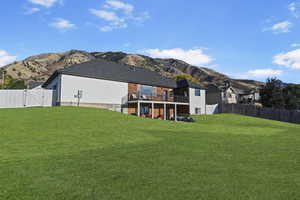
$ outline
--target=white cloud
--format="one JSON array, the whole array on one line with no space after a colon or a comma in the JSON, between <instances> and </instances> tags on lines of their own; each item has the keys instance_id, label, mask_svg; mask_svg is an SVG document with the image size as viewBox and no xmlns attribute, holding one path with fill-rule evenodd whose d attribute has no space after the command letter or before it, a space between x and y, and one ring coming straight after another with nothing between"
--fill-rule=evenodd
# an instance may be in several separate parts
<instances>
[{"instance_id":1,"label":"white cloud","mask_svg":"<svg viewBox=\"0 0 300 200\"><path fill-rule=\"evenodd\" d=\"M134 6L130 4L122 2L123 1L113 0L106 0L106 4L103 6L106 8L111 8L117 10L123 10L125 13L130 14L133 12L134 8Z\"/></svg>"},{"instance_id":2,"label":"white cloud","mask_svg":"<svg viewBox=\"0 0 300 200\"><path fill-rule=\"evenodd\" d=\"M294 43L289 46L293 47L300 47L300 44L298 43Z\"/></svg>"},{"instance_id":3,"label":"white cloud","mask_svg":"<svg viewBox=\"0 0 300 200\"><path fill-rule=\"evenodd\" d=\"M247 77L260 78L265 78L273 76L278 76L282 74L283 73L282 70L278 70L272 69L268 68L270 69L259 69L249 70L247 74L249 76Z\"/></svg>"},{"instance_id":4,"label":"white cloud","mask_svg":"<svg viewBox=\"0 0 300 200\"><path fill-rule=\"evenodd\" d=\"M230 74L231 77L238 79L264 79L270 77L277 77L282 75L284 71L275 69L267 68L263 68L261 69L256 69L250 70L245 73L241 74L235 73L232 74L228 73L226 74Z\"/></svg>"},{"instance_id":5,"label":"white cloud","mask_svg":"<svg viewBox=\"0 0 300 200\"><path fill-rule=\"evenodd\" d=\"M59 2L59 0L29 0L29 2L32 2L30 3L42 6L49 8L53 6L55 4Z\"/></svg>"},{"instance_id":6,"label":"white cloud","mask_svg":"<svg viewBox=\"0 0 300 200\"><path fill-rule=\"evenodd\" d=\"M292 23L289 21L284 21L273 25L270 29L275 33L286 33L290 32L290 27L291 29Z\"/></svg>"},{"instance_id":7,"label":"white cloud","mask_svg":"<svg viewBox=\"0 0 300 200\"><path fill-rule=\"evenodd\" d=\"M12 56L8 54L5 50L0 50L0 67L2 67L6 65L11 63L16 60L17 57L16 56Z\"/></svg>"},{"instance_id":8,"label":"white cloud","mask_svg":"<svg viewBox=\"0 0 300 200\"><path fill-rule=\"evenodd\" d=\"M26 8L26 10L24 14L29 15L36 13L42 10L39 8L33 7L35 8Z\"/></svg>"},{"instance_id":9,"label":"white cloud","mask_svg":"<svg viewBox=\"0 0 300 200\"><path fill-rule=\"evenodd\" d=\"M114 29L127 28L128 26L126 22L125 23L125 19L118 17L116 13L111 11L102 10L90 9L90 13L93 14L98 17L104 20L109 22L109 24L104 26L100 27L100 31L104 32L108 32L114 30Z\"/></svg>"},{"instance_id":10,"label":"white cloud","mask_svg":"<svg viewBox=\"0 0 300 200\"><path fill-rule=\"evenodd\" d=\"M298 49L284 53L281 53L273 57L273 63L277 64L278 65L284 66L288 68L295 69L300 69L300 49Z\"/></svg>"},{"instance_id":11,"label":"white cloud","mask_svg":"<svg viewBox=\"0 0 300 200\"><path fill-rule=\"evenodd\" d=\"M288 7L288 8L294 17L299 18L300 16L300 2L293 2L289 4Z\"/></svg>"},{"instance_id":12,"label":"white cloud","mask_svg":"<svg viewBox=\"0 0 300 200\"><path fill-rule=\"evenodd\" d=\"M146 20L150 18L150 14L147 12L143 12L139 15L136 15L132 12L134 12L134 6L131 4L126 3L122 1L116 0L106 0L104 5L103 8L105 9L96 10L98 9L89 9L89 12L94 15L107 22L107 23L99 28L100 31L107 32L111 31L115 29L127 28L130 21L131 22L135 22L142 23Z\"/></svg>"},{"instance_id":13,"label":"white cloud","mask_svg":"<svg viewBox=\"0 0 300 200\"><path fill-rule=\"evenodd\" d=\"M91 13L97 16L98 17L103 19L107 21L120 21L121 19L117 16L115 12L108 11L102 10L90 9L90 13Z\"/></svg>"},{"instance_id":14,"label":"white cloud","mask_svg":"<svg viewBox=\"0 0 300 200\"><path fill-rule=\"evenodd\" d=\"M73 24L68 20L60 18L57 19L52 23L49 25L51 26L58 29L65 30L75 28L75 24Z\"/></svg>"},{"instance_id":15,"label":"white cloud","mask_svg":"<svg viewBox=\"0 0 300 200\"><path fill-rule=\"evenodd\" d=\"M104 32L108 32L113 30L114 28L111 26L102 26L104 27L100 27L100 31Z\"/></svg>"},{"instance_id":16,"label":"white cloud","mask_svg":"<svg viewBox=\"0 0 300 200\"><path fill-rule=\"evenodd\" d=\"M150 18L150 16L149 12L145 11L144 13L143 11L140 15L136 16L132 16L132 19L140 23L142 23L146 20Z\"/></svg>"},{"instance_id":17,"label":"white cloud","mask_svg":"<svg viewBox=\"0 0 300 200\"><path fill-rule=\"evenodd\" d=\"M163 49L165 50L157 49L151 49L143 50L142 52L146 53L152 57L159 58L172 58L182 60L190 64L195 65L205 65L211 63L213 60L214 59L210 56L204 53L204 50L200 48L194 49L190 49L186 50L179 48L176 48L172 49Z\"/></svg>"}]
</instances>

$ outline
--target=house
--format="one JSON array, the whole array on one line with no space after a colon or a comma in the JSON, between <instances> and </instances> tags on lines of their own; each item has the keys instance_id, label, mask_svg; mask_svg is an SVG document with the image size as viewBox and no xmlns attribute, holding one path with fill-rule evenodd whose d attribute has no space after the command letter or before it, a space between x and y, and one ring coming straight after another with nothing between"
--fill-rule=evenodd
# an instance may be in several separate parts
<instances>
[{"instance_id":1,"label":"house","mask_svg":"<svg viewBox=\"0 0 300 200\"><path fill-rule=\"evenodd\" d=\"M257 89L247 90L243 90L230 87L228 88L222 92L222 98L224 103L233 104L238 104L236 103L243 104L254 104L259 102L260 98L259 90Z\"/></svg>"},{"instance_id":2,"label":"house","mask_svg":"<svg viewBox=\"0 0 300 200\"><path fill-rule=\"evenodd\" d=\"M238 102L241 104L254 104L259 102L260 100L260 94L259 89L253 89L251 90L240 90L236 91L238 92Z\"/></svg>"},{"instance_id":3,"label":"house","mask_svg":"<svg viewBox=\"0 0 300 200\"><path fill-rule=\"evenodd\" d=\"M231 104L235 104L238 103L238 95L239 97L237 90L234 88L230 86L231 87L229 87L224 90L223 89L222 95L222 99L223 103Z\"/></svg>"},{"instance_id":4,"label":"house","mask_svg":"<svg viewBox=\"0 0 300 200\"><path fill-rule=\"evenodd\" d=\"M225 82L225 85L218 88L221 90L221 100L223 103L232 104L254 104L259 102L260 100L260 98L259 87L251 89L238 89L231 86L230 82Z\"/></svg>"},{"instance_id":5,"label":"house","mask_svg":"<svg viewBox=\"0 0 300 200\"><path fill-rule=\"evenodd\" d=\"M27 85L27 89L38 89L42 88L42 86L44 82L30 81Z\"/></svg>"},{"instance_id":6,"label":"house","mask_svg":"<svg viewBox=\"0 0 300 200\"><path fill-rule=\"evenodd\" d=\"M114 62L110 62L100 59L96 59L91 61L74 65L68 68L56 71L43 85L44 88L52 89L56 91L54 97L57 106L78 106L97 107L144 117L167 119L176 119L180 115L191 115L205 114L205 97L206 93L204 88L197 84L186 81L177 81L163 77L157 72L140 67L135 67Z\"/></svg>"}]
</instances>

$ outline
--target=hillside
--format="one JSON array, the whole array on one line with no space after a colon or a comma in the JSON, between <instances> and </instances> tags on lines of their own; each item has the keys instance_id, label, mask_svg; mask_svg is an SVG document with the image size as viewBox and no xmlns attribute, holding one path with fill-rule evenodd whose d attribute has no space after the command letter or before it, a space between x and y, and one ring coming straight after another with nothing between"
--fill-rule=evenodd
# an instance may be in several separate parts
<instances>
[{"instance_id":1,"label":"hillside","mask_svg":"<svg viewBox=\"0 0 300 200\"><path fill-rule=\"evenodd\" d=\"M160 73L166 77L173 78L179 74L188 74L201 81L201 84L206 85L211 84L215 84L219 86L224 85L225 82L230 82L233 87L246 90L258 87L261 83L256 81L248 80L236 80L208 68L193 66L183 61L174 59L162 59L152 58L147 56L134 54L128 54L121 52L91 52L91 53L84 51L72 50L62 53L53 53L41 54L36 56L32 56L22 61L15 62L4 67L1 69L6 71L7 75L16 80L24 80L26 84L35 81L44 81L56 70L68 67L68 66L81 63L99 58L107 60L146 68Z\"/></svg>"}]
</instances>

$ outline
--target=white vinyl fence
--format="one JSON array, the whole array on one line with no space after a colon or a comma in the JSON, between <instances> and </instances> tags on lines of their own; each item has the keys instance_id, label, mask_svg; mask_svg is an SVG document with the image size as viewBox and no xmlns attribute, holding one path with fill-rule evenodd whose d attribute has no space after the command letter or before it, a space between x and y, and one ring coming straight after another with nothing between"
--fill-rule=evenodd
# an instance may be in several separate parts
<instances>
[{"instance_id":1,"label":"white vinyl fence","mask_svg":"<svg viewBox=\"0 0 300 200\"><path fill-rule=\"evenodd\" d=\"M213 105L206 105L206 114L211 115L211 114L215 114L219 113L219 105L217 104Z\"/></svg>"},{"instance_id":2,"label":"white vinyl fence","mask_svg":"<svg viewBox=\"0 0 300 200\"><path fill-rule=\"evenodd\" d=\"M49 107L53 105L53 90L48 90L40 88L39 89L27 90L0 90L0 108L13 108L32 107Z\"/></svg>"}]
</instances>

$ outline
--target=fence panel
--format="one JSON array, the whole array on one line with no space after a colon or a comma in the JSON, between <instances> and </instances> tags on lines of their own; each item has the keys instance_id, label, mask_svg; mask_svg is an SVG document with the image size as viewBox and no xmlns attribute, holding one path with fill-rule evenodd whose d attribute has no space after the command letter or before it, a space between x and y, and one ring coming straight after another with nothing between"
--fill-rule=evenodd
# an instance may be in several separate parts
<instances>
[{"instance_id":1,"label":"fence panel","mask_svg":"<svg viewBox=\"0 0 300 200\"><path fill-rule=\"evenodd\" d=\"M215 114L219 113L219 105L217 104L213 105L206 105L206 114L211 115L211 114Z\"/></svg>"},{"instance_id":2,"label":"fence panel","mask_svg":"<svg viewBox=\"0 0 300 200\"><path fill-rule=\"evenodd\" d=\"M220 109L221 113L232 113L250 116L267 119L280 121L300 124L300 112L298 111L293 111L276 109L263 107L258 107L254 105L233 104L222 104L221 108Z\"/></svg>"},{"instance_id":3,"label":"fence panel","mask_svg":"<svg viewBox=\"0 0 300 200\"><path fill-rule=\"evenodd\" d=\"M0 90L0 108L12 108L31 107L43 107L52 106L53 104L53 90L48 90L44 89L40 88L42 89L24 90Z\"/></svg>"}]
</instances>

